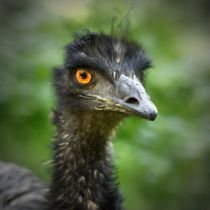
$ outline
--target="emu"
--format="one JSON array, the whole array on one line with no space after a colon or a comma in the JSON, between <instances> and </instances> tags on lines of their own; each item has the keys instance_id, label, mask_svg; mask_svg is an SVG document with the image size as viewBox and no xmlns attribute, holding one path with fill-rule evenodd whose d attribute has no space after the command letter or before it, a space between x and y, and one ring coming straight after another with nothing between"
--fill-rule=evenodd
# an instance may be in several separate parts
<instances>
[{"instance_id":1,"label":"emu","mask_svg":"<svg viewBox=\"0 0 210 210\"><path fill-rule=\"evenodd\" d=\"M89 32L78 37L70 44L66 48L66 57L63 66L54 70L54 85L57 98L56 108L54 112L54 122L57 128L55 139L53 143L53 153L52 176L51 182L49 186L37 178L28 170L11 163L0 163L0 209L11 210L40 210L44 209L49 210L123 210L123 200L118 188L114 166L112 162L112 137L115 129L123 119L129 116L136 116L150 120L154 120L157 114L157 110L154 104L152 103L143 86L144 71L152 65L141 46L122 38L106 35L102 33L93 33Z\"/></svg>"}]
</instances>

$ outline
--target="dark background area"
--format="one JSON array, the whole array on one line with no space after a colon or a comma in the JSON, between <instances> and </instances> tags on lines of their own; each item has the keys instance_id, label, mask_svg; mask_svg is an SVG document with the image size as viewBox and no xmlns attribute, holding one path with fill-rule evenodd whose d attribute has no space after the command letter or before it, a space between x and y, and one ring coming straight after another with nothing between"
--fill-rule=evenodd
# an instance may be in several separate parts
<instances>
[{"instance_id":1,"label":"dark background area","mask_svg":"<svg viewBox=\"0 0 210 210\"><path fill-rule=\"evenodd\" d=\"M91 0L83 1L51 0L43 1L21 0L0 0L0 159L4 161L12 161L30 168L36 174L44 179L49 180L48 172L50 156L50 142L53 137L54 129L50 122L50 112L54 105L54 97L51 82L51 69L62 64L64 53L63 46L72 41L74 33L85 29L97 32L101 29L109 34L112 17L117 17L118 24L132 7L128 17L130 24L128 37L142 44L153 61L154 67L146 73L146 88L160 111L157 120L153 122L132 118L125 121L118 131L114 142L115 158L122 190L125 197L125 206L127 210L210 210L210 84L210 1L205 0L195 1L197 0L176 1L168 0L148 1L144 0L138 1L113 0L101 1Z\"/></svg>"}]
</instances>

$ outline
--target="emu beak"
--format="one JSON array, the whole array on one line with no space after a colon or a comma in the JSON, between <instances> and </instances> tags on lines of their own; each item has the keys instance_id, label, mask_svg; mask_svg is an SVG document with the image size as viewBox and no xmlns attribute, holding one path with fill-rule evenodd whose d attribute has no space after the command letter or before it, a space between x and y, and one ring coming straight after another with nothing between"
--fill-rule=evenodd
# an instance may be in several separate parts
<instances>
[{"instance_id":1,"label":"emu beak","mask_svg":"<svg viewBox=\"0 0 210 210\"><path fill-rule=\"evenodd\" d=\"M132 79L122 74L117 82L117 88L118 94L117 94L120 99L118 101L119 105L123 110L125 113L142 117L143 118L154 121L156 117L158 112L156 107L152 102L146 92L143 86L135 76L134 79Z\"/></svg>"}]
</instances>

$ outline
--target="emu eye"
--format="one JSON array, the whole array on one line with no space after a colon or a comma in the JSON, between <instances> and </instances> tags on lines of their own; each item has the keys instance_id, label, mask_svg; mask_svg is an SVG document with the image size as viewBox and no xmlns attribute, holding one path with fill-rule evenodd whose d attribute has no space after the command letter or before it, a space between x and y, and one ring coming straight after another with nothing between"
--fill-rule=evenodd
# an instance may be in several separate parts
<instances>
[{"instance_id":1,"label":"emu eye","mask_svg":"<svg viewBox=\"0 0 210 210\"><path fill-rule=\"evenodd\" d=\"M75 76L78 83L85 85L90 83L92 79L92 74L87 70L82 69L78 69L76 72Z\"/></svg>"}]
</instances>

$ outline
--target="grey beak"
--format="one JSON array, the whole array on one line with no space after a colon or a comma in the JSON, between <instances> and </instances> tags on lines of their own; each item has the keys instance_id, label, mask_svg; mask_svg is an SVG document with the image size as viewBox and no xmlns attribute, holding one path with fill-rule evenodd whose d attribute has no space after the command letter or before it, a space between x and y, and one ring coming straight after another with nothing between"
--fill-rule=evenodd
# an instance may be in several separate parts
<instances>
[{"instance_id":1,"label":"grey beak","mask_svg":"<svg viewBox=\"0 0 210 210\"><path fill-rule=\"evenodd\" d=\"M117 93L120 99L120 103L123 108L126 112L130 114L139 116L149 120L155 120L156 117L158 112L156 106L153 104L140 81L135 77L132 79L124 75L121 75L117 83L118 88L117 86L118 93Z\"/></svg>"}]
</instances>

